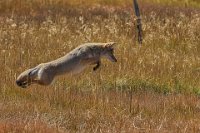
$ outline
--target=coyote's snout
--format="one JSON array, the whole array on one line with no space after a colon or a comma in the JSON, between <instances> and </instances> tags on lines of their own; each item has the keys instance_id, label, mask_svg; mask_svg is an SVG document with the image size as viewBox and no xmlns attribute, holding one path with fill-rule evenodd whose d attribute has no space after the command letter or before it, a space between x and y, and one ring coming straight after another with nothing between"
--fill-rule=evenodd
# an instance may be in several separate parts
<instances>
[{"instance_id":1,"label":"coyote's snout","mask_svg":"<svg viewBox=\"0 0 200 133\"><path fill-rule=\"evenodd\" d=\"M29 69L25 71L19 75L16 81L16 84L21 87L25 88L30 85L34 83L36 83L42 85L47 85L51 84L51 83L55 77L56 76L64 74L75 74L79 73L85 69L88 65L95 65L93 68L94 71L98 69L100 67L101 63L101 57L105 57L109 59L109 60L113 62L117 62L117 60L114 55L114 47L115 43L113 42L109 42L111 43L89 43L81 45L70 52L66 55L60 58L50 62L40 64L37 66L33 68Z\"/></svg>"}]
</instances>

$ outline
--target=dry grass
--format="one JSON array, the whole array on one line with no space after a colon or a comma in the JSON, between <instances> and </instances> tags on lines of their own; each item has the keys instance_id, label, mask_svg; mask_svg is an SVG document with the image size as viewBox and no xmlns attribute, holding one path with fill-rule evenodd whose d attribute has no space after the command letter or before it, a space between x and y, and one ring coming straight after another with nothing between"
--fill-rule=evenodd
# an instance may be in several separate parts
<instances>
[{"instance_id":1,"label":"dry grass","mask_svg":"<svg viewBox=\"0 0 200 133\"><path fill-rule=\"evenodd\" d=\"M122 7L106 6L101 7L97 6L91 7L76 7L69 4L54 4L49 5L42 1L27 4L23 1L17 1L11 5L8 1L0 4L8 4L1 7L0 22L0 71L1 75L0 80L0 131L3 132L75 132L153 132L200 132L200 102L199 98L200 92L200 73L199 69L200 63L200 14L199 9L163 6L158 7L153 5L145 4L141 4L144 34L144 42L142 46L138 46L135 40L135 29L133 11L131 6ZM43 87L35 85L31 86L28 90L22 90L15 85L16 76L25 69L32 67L40 63L52 60L64 55L69 51L78 45L85 42L106 42L113 41L118 42L118 46L116 50L116 55L119 60L117 64L113 64L103 59L103 65L98 72L92 72L92 68L88 68L82 75L73 77L62 76L54 84L48 87Z\"/></svg>"}]
</instances>

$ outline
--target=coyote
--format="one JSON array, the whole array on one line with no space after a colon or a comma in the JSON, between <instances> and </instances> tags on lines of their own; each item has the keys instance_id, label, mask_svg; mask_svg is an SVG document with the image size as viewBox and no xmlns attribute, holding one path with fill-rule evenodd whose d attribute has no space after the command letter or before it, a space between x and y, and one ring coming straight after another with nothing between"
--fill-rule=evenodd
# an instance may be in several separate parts
<instances>
[{"instance_id":1,"label":"coyote","mask_svg":"<svg viewBox=\"0 0 200 133\"><path fill-rule=\"evenodd\" d=\"M87 66L92 65L96 65L93 67L93 71L95 71L100 67L101 63L101 57L105 57L109 59L109 60L113 62L117 62L117 60L114 55L114 48L115 42L110 42L108 43L88 43L81 45L70 52L64 56L55 60L46 63L42 63L35 67L27 70L20 74L16 81L16 84L21 87L24 88L34 83L41 85L50 85L55 77L59 75L67 74L71 74L71 75L79 73L83 71Z\"/></svg>"}]
</instances>

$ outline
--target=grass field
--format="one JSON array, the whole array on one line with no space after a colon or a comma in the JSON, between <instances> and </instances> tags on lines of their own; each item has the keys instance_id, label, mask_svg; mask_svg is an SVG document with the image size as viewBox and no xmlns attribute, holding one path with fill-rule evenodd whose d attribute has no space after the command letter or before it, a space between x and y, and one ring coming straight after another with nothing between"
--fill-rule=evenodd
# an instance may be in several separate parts
<instances>
[{"instance_id":1,"label":"grass field","mask_svg":"<svg viewBox=\"0 0 200 133\"><path fill-rule=\"evenodd\" d=\"M174 1L145 0L139 1L141 9L144 40L143 45L138 45L136 41L136 27L134 22L135 18L130 0L125 1L119 0L104 0L86 1L89 3L79 0L75 0L71 2L66 2L63 0L37 0L33 1L19 0L12 0L6 1L4 0L0 2L0 104L0 133L9 132L34 132L53 132L112 132L149 132L153 133L160 132L166 133L179 132L200 132L200 52L200 3L198 0L184 1L172 0ZM113 64L106 60L103 60L103 66L97 72L93 72L91 67L81 74L73 77L65 76L59 77L51 86L45 87L34 85L25 90L16 86L15 81L16 77L23 71L28 68L33 67L40 63L50 61L64 55L72 49L85 42L107 42L114 41L118 43L115 53L118 59L118 63Z\"/></svg>"}]
</instances>

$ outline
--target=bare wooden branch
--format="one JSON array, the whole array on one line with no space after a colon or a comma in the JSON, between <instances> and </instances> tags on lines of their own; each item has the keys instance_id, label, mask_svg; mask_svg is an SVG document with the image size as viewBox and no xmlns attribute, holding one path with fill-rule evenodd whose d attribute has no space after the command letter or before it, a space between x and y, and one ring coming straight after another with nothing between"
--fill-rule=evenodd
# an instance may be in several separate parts
<instances>
[{"instance_id":1,"label":"bare wooden branch","mask_svg":"<svg viewBox=\"0 0 200 133\"><path fill-rule=\"evenodd\" d=\"M137 18L136 22L138 34L138 40L139 44L142 44L142 25L141 21L140 12L137 0L133 0L135 12L135 14Z\"/></svg>"}]
</instances>

